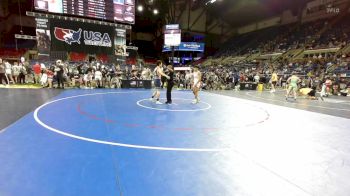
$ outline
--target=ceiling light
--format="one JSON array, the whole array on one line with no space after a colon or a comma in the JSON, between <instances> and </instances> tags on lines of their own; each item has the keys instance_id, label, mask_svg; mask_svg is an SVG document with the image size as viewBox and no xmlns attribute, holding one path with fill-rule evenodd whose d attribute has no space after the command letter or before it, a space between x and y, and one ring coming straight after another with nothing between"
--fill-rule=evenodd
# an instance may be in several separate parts
<instances>
[{"instance_id":1,"label":"ceiling light","mask_svg":"<svg viewBox=\"0 0 350 196\"><path fill-rule=\"evenodd\" d=\"M160 12L156 9L154 9L153 12L154 15L156 15Z\"/></svg>"}]
</instances>

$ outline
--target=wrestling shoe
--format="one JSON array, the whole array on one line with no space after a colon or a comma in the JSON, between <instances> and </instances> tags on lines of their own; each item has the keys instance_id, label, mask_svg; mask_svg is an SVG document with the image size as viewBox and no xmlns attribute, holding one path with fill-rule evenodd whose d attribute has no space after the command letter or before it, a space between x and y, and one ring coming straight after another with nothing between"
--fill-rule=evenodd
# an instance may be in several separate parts
<instances>
[{"instance_id":1,"label":"wrestling shoe","mask_svg":"<svg viewBox=\"0 0 350 196\"><path fill-rule=\"evenodd\" d=\"M150 98L149 101L154 102L156 102L156 99L152 98Z\"/></svg>"}]
</instances>

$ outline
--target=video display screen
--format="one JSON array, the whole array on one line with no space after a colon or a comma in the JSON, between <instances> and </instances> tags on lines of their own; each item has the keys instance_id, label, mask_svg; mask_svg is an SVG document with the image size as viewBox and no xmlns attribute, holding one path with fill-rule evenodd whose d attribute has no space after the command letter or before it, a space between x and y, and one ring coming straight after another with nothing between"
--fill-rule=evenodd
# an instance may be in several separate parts
<instances>
[{"instance_id":1,"label":"video display screen","mask_svg":"<svg viewBox=\"0 0 350 196\"><path fill-rule=\"evenodd\" d=\"M36 10L41 11L62 14L75 15L79 16L118 22L124 23L135 24L135 0L34 0L34 5Z\"/></svg>"},{"instance_id":2,"label":"video display screen","mask_svg":"<svg viewBox=\"0 0 350 196\"><path fill-rule=\"evenodd\" d=\"M178 30L165 30L164 33L164 43L165 41L164 45L169 46L179 46L181 42L181 30L177 29Z\"/></svg>"}]
</instances>

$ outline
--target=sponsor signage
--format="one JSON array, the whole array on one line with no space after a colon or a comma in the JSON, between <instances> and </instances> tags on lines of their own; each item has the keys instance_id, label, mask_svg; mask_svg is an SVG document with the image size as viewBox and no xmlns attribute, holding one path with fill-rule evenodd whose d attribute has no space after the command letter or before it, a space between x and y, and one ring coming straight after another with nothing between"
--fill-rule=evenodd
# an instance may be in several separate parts
<instances>
[{"instance_id":1,"label":"sponsor signage","mask_svg":"<svg viewBox=\"0 0 350 196\"><path fill-rule=\"evenodd\" d=\"M190 42L181 42L179 46L174 48L175 51L191 51L200 52L204 52L205 45L204 43ZM171 51L171 47L165 45L163 48L163 52L169 52Z\"/></svg>"}]
</instances>

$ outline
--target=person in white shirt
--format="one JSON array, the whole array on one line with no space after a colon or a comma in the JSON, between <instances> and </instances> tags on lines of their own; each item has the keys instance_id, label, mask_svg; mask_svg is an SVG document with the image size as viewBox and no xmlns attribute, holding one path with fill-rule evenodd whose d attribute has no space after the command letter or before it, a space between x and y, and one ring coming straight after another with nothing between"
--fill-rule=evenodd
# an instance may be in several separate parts
<instances>
[{"instance_id":1,"label":"person in white shirt","mask_svg":"<svg viewBox=\"0 0 350 196\"><path fill-rule=\"evenodd\" d=\"M151 72L149 68L144 68L141 74L142 79L145 80L150 80L151 78Z\"/></svg>"},{"instance_id":2,"label":"person in white shirt","mask_svg":"<svg viewBox=\"0 0 350 196\"><path fill-rule=\"evenodd\" d=\"M98 88L101 88L102 75L102 71L101 73L100 69L97 69L95 72L95 80Z\"/></svg>"},{"instance_id":3,"label":"person in white shirt","mask_svg":"<svg viewBox=\"0 0 350 196\"><path fill-rule=\"evenodd\" d=\"M6 77L5 70L5 66L2 59L0 57L0 84L4 84L2 83L4 79L5 83L5 85L8 86L8 81Z\"/></svg>"},{"instance_id":4,"label":"person in white shirt","mask_svg":"<svg viewBox=\"0 0 350 196\"><path fill-rule=\"evenodd\" d=\"M44 69L40 79L40 83L42 87L46 87L47 85L48 80L48 76L45 70Z\"/></svg>"},{"instance_id":5,"label":"person in white shirt","mask_svg":"<svg viewBox=\"0 0 350 196\"><path fill-rule=\"evenodd\" d=\"M255 83L259 83L260 79L260 77L258 73L256 73L256 75L254 77L254 81Z\"/></svg>"},{"instance_id":6,"label":"person in white shirt","mask_svg":"<svg viewBox=\"0 0 350 196\"><path fill-rule=\"evenodd\" d=\"M192 103L195 104L199 103L199 96L198 96L200 88L201 88L201 85L202 75L197 66L194 66L192 76L193 80L191 81L193 81L192 86L192 90L195 97L195 98Z\"/></svg>"},{"instance_id":7,"label":"person in white shirt","mask_svg":"<svg viewBox=\"0 0 350 196\"><path fill-rule=\"evenodd\" d=\"M20 73L20 69L21 69L19 65L18 66L18 62L15 62L13 66L12 65L12 70L14 82L15 83L17 84L18 82L19 77Z\"/></svg>"},{"instance_id":8,"label":"person in white shirt","mask_svg":"<svg viewBox=\"0 0 350 196\"><path fill-rule=\"evenodd\" d=\"M40 64L40 65L42 72L46 71L46 65L43 63Z\"/></svg>"},{"instance_id":9,"label":"person in white shirt","mask_svg":"<svg viewBox=\"0 0 350 196\"><path fill-rule=\"evenodd\" d=\"M12 75L12 65L8 62L6 60L5 65L5 72L7 79L9 83L7 84L10 84L10 82L14 83Z\"/></svg>"},{"instance_id":10,"label":"person in white shirt","mask_svg":"<svg viewBox=\"0 0 350 196\"><path fill-rule=\"evenodd\" d=\"M92 72L91 71L87 71L89 72L85 74L83 78L84 84L86 89L87 88L91 88L92 90L91 80L92 82Z\"/></svg>"},{"instance_id":11,"label":"person in white shirt","mask_svg":"<svg viewBox=\"0 0 350 196\"><path fill-rule=\"evenodd\" d=\"M185 89L191 89L191 80L192 74L191 73L187 71L185 75Z\"/></svg>"}]
</instances>

